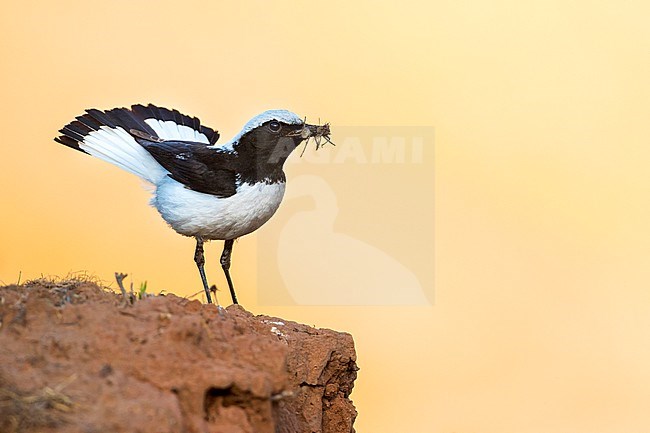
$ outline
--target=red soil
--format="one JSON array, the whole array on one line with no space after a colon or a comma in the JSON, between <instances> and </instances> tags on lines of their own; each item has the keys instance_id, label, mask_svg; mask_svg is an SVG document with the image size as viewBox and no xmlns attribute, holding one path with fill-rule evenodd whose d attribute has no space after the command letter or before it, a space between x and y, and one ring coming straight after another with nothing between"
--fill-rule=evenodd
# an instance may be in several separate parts
<instances>
[{"instance_id":1,"label":"red soil","mask_svg":"<svg viewBox=\"0 0 650 433\"><path fill-rule=\"evenodd\" d=\"M38 281L19 286L0 287L0 432L151 432L160 433L183 432L258 433L321 432L325 433L352 432L356 412L349 397L357 371L353 341L351 335L264 316L254 316L237 305L223 309L170 295L146 298L132 303L91 283L75 281L59 282Z\"/></svg>"}]
</instances>

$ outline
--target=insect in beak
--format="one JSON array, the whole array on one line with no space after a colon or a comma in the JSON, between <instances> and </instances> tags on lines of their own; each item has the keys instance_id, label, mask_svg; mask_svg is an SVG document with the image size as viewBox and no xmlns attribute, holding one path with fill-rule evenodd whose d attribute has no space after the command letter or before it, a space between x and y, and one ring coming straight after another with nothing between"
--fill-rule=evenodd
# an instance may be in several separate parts
<instances>
[{"instance_id":1,"label":"insect in beak","mask_svg":"<svg viewBox=\"0 0 650 433\"><path fill-rule=\"evenodd\" d=\"M330 139L330 126L328 122L322 125L311 125L305 123L301 130L296 131L296 135L300 134L301 138L305 139L305 145L301 153L301 158L306 149L308 141L312 138L316 144L316 150L320 149L324 145L324 141L335 146L335 145Z\"/></svg>"}]
</instances>

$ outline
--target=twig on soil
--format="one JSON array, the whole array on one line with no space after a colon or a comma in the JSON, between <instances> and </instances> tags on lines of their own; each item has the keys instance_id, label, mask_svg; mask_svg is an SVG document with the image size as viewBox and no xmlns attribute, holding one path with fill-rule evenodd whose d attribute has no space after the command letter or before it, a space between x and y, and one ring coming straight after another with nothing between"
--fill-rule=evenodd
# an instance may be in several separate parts
<instances>
[{"instance_id":1,"label":"twig on soil","mask_svg":"<svg viewBox=\"0 0 650 433\"><path fill-rule=\"evenodd\" d=\"M115 277L118 285L123 296L126 301L128 301L127 293L123 285L123 280L129 275L127 274L115 272Z\"/></svg>"},{"instance_id":2,"label":"twig on soil","mask_svg":"<svg viewBox=\"0 0 650 433\"><path fill-rule=\"evenodd\" d=\"M204 290L200 290L193 294L184 297L187 299L190 299L195 297L203 293L205 293Z\"/></svg>"}]
</instances>

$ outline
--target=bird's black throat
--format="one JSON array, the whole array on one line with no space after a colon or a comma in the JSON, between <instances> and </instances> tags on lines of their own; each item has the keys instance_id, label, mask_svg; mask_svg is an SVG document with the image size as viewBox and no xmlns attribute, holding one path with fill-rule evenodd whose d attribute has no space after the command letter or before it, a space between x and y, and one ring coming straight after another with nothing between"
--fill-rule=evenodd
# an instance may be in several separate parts
<instances>
[{"instance_id":1,"label":"bird's black throat","mask_svg":"<svg viewBox=\"0 0 650 433\"><path fill-rule=\"evenodd\" d=\"M283 170L283 166L292 151L299 145L302 140L300 137L272 137L262 134L245 134L233 147L236 154L237 167L237 171L240 176L241 181L252 184L260 182L272 183L279 182L284 182L286 179Z\"/></svg>"}]
</instances>

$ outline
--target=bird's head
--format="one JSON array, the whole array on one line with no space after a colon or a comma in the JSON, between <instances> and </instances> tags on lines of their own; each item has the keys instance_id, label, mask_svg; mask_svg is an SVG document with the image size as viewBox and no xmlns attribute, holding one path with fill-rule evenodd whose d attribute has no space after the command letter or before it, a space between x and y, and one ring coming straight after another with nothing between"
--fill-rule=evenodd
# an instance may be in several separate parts
<instances>
[{"instance_id":1,"label":"bird's head","mask_svg":"<svg viewBox=\"0 0 650 433\"><path fill-rule=\"evenodd\" d=\"M317 150L325 142L330 142L330 124L318 125L307 124L304 120L294 113L286 110L268 110L250 120L244 127L238 138L237 148L239 152L254 152L258 163L263 164L277 165L281 167L292 151L302 143L311 139L315 140Z\"/></svg>"}]
</instances>

